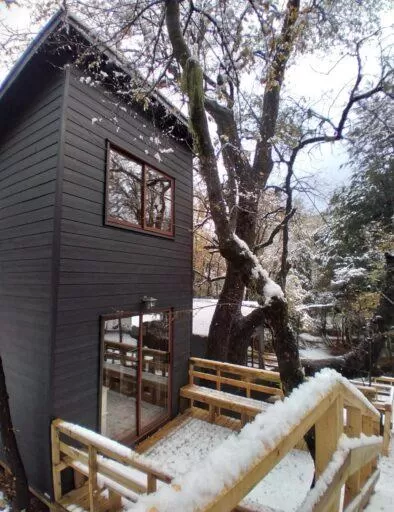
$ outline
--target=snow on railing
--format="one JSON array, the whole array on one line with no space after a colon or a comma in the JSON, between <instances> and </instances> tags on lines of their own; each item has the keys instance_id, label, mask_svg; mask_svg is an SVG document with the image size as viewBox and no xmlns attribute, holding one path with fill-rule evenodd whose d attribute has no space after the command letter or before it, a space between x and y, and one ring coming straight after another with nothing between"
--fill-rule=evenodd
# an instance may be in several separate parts
<instances>
[{"instance_id":1,"label":"snow on railing","mask_svg":"<svg viewBox=\"0 0 394 512\"><path fill-rule=\"evenodd\" d=\"M361 435L360 438L350 438L343 434L339 441L338 449L333 455L331 460L322 474L303 502L298 509L299 512L313 512L325 498L326 503L330 500L330 495L338 491L349 477L355 473L362 465L357 462L352 464L352 455L358 451L362 453L362 461L367 462L376 455L376 451L380 451L383 443L382 438L374 435L370 436ZM335 486L335 479L339 473L340 477Z\"/></svg>"},{"instance_id":2,"label":"snow on railing","mask_svg":"<svg viewBox=\"0 0 394 512\"><path fill-rule=\"evenodd\" d=\"M337 435L332 453L336 450L337 441L343 430L343 394L351 401L350 406L362 409L362 414L369 417L375 426L379 420L379 413L359 391L343 377L333 370L325 369L314 377L300 386L281 402L277 402L265 412L256 416L255 420L244 427L239 434L233 434L190 472L174 480L170 486L164 486L155 493L143 497L128 510L133 511L171 512L175 510L190 512L197 510L210 510L211 505L246 478L251 470L261 463L260 479L271 470L319 419L333 404L338 405L337 414L331 414L337 422ZM251 490L258 481L255 474L248 484L244 484L241 498ZM228 511L239 502L232 503L230 498L226 505L232 504ZM323 465L327 465L332 454Z\"/></svg>"}]
</instances>

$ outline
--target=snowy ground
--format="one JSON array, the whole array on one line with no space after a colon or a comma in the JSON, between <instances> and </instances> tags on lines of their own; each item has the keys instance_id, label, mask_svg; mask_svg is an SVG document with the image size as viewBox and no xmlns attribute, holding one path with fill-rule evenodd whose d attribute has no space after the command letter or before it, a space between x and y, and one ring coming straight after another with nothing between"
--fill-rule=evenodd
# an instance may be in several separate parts
<instances>
[{"instance_id":1,"label":"snowy ground","mask_svg":"<svg viewBox=\"0 0 394 512\"><path fill-rule=\"evenodd\" d=\"M196 419L191 418L144 454L152 459L172 475L179 476L186 473L209 453L216 446L233 434L231 430ZM245 503L263 505L273 508L277 511L290 512L296 510L303 500L309 488L313 475L313 463L308 453L298 450L292 450L245 499Z\"/></svg>"},{"instance_id":2,"label":"snowy ground","mask_svg":"<svg viewBox=\"0 0 394 512\"><path fill-rule=\"evenodd\" d=\"M217 302L217 299L199 298L195 298L193 301L193 334L201 336L208 336L208 333ZM256 301L243 301L243 305L241 311L244 316L250 313L254 309L259 306Z\"/></svg>"},{"instance_id":3,"label":"snowy ground","mask_svg":"<svg viewBox=\"0 0 394 512\"><path fill-rule=\"evenodd\" d=\"M231 430L195 419L190 418L187 422L181 425L144 454L153 459L171 474L178 476L185 474L196 464L203 459L213 448L233 434ZM308 453L298 450L292 450L245 499L245 504L260 506L270 507L278 512L288 512L297 510L308 491L313 473L313 465ZM394 512L394 443L392 441L390 457L382 457L380 463L381 476L368 506L365 512Z\"/></svg>"},{"instance_id":4,"label":"snowy ground","mask_svg":"<svg viewBox=\"0 0 394 512\"><path fill-rule=\"evenodd\" d=\"M380 477L375 488L375 492L372 496L368 505L365 510L367 512L377 512L379 511L390 512L394 511L394 440L392 437L390 455L389 457L382 457L379 465L381 473L380 472Z\"/></svg>"},{"instance_id":5,"label":"snowy ground","mask_svg":"<svg viewBox=\"0 0 394 512\"><path fill-rule=\"evenodd\" d=\"M217 299L199 298L193 298L193 335L203 336L204 337L208 336L209 329L215 309L217 303ZM300 353L301 357L312 359L319 359L327 357L330 355L329 349L325 344L321 337L316 336L306 333L302 333L299 335L300 341L300 345L304 345L304 348L300 348ZM244 316L248 314L259 305L256 301L243 301L241 311Z\"/></svg>"}]
</instances>

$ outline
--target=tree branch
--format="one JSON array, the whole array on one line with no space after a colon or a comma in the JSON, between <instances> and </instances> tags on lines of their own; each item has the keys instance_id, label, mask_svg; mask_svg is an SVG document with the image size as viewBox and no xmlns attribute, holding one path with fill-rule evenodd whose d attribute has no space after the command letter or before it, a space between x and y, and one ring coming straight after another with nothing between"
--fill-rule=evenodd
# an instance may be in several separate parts
<instances>
[{"instance_id":1,"label":"tree branch","mask_svg":"<svg viewBox=\"0 0 394 512\"><path fill-rule=\"evenodd\" d=\"M254 250L255 252L260 250L272 244L275 237L280 231L290 220L294 215L296 213L296 209L294 207L285 217L281 222L281 223L277 225L271 233L270 236L267 241L256 246L255 246Z\"/></svg>"}]
</instances>

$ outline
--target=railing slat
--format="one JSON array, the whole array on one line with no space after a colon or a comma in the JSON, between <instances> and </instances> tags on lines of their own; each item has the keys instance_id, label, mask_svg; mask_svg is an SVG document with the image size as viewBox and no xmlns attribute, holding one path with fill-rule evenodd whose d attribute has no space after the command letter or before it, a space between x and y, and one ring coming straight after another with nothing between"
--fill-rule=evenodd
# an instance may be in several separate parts
<instances>
[{"instance_id":1,"label":"railing slat","mask_svg":"<svg viewBox=\"0 0 394 512\"><path fill-rule=\"evenodd\" d=\"M373 421L371 417L363 415L362 418L362 431L364 435L369 436L373 435ZM367 481L372 472L373 466L374 465L370 462L367 464L361 469L360 476L361 482L363 486L366 481Z\"/></svg>"},{"instance_id":2,"label":"railing slat","mask_svg":"<svg viewBox=\"0 0 394 512\"><path fill-rule=\"evenodd\" d=\"M362 415L360 410L350 406L347 410L347 415L348 437L360 437L362 430ZM346 482L345 489L345 505L351 502L354 498L359 492L361 487L360 474L359 470L350 476Z\"/></svg>"},{"instance_id":3,"label":"railing slat","mask_svg":"<svg viewBox=\"0 0 394 512\"><path fill-rule=\"evenodd\" d=\"M88 461L89 475L88 479L89 485L89 499L90 511L94 512L98 511L98 495L97 472L97 451L95 447L89 445L88 452Z\"/></svg>"},{"instance_id":4,"label":"railing slat","mask_svg":"<svg viewBox=\"0 0 394 512\"><path fill-rule=\"evenodd\" d=\"M62 496L61 473L61 465L60 446L60 442L59 433L57 429L57 420L53 420L51 427L51 438L52 460L52 472L54 496L55 501L59 501Z\"/></svg>"}]
</instances>

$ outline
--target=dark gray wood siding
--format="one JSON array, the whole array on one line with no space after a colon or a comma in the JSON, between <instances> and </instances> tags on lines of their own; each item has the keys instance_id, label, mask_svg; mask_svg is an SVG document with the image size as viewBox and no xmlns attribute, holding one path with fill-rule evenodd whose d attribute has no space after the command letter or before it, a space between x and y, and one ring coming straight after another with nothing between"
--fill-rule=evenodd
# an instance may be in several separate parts
<instances>
[{"instance_id":1,"label":"dark gray wood siding","mask_svg":"<svg viewBox=\"0 0 394 512\"><path fill-rule=\"evenodd\" d=\"M64 86L64 75L37 63L35 68L27 68L14 86L10 95L3 98L0 113L0 348L3 359L13 421L19 446L26 468L30 485L43 492L49 492L51 484L50 463L50 384L52 293L52 252L54 233L54 208L58 160L60 120Z\"/></svg>"},{"instance_id":2,"label":"dark gray wood siding","mask_svg":"<svg viewBox=\"0 0 394 512\"><path fill-rule=\"evenodd\" d=\"M69 86L64 161L64 174L62 204L60 262L56 342L54 358L54 415L97 429L98 416L100 345L100 316L121 310L139 312L141 297L147 295L158 298L158 308L174 308L175 314L173 381L173 413L177 412L178 402L177 390L186 382L191 328L192 272L192 174L191 152L186 145L164 135L143 115L127 108L99 88L82 82L79 73L73 70ZM170 239L104 225L105 169L107 139L139 158L172 176L175 180L175 239ZM156 158L159 153L161 161Z\"/></svg>"}]
</instances>

